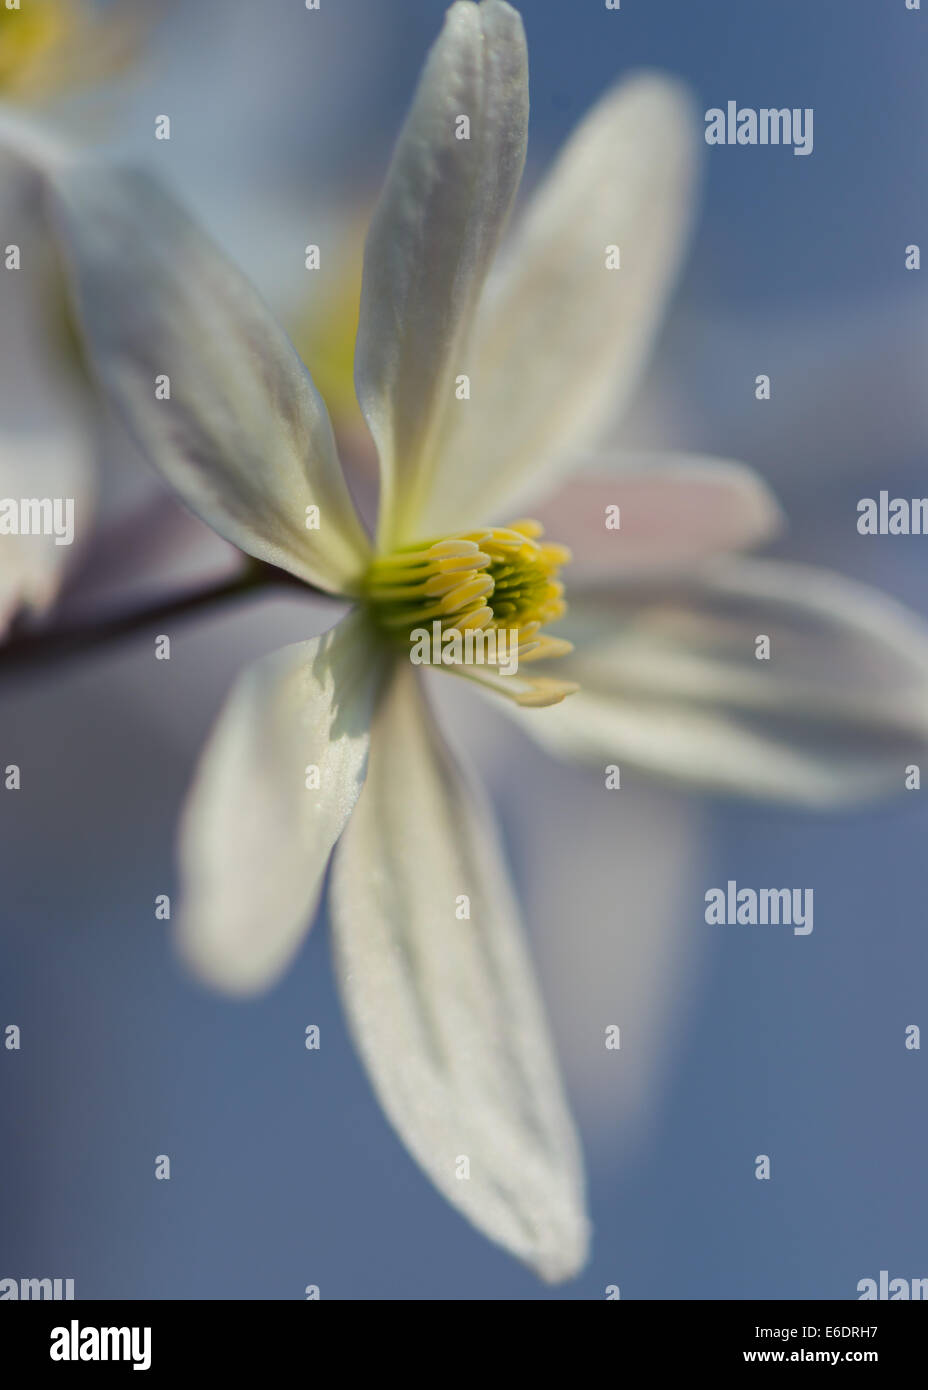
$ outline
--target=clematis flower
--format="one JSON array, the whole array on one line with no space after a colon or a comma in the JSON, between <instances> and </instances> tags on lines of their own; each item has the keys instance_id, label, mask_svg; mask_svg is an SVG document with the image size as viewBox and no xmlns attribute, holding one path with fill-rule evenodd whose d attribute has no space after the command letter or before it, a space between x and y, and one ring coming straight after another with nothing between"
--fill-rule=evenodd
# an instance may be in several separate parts
<instances>
[{"instance_id":1,"label":"clematis flower","mask_svg":"<svg viewBox=\"0 0 928 1390\"><path fill-rule=\"evenodd\" d=\"M676 272L688 219L695 153L687 101L672 81L645 75L610 91L581 126L530 205L493 283L483 290L523 172L528 114L526 42L517 12L499 0L457 0L429 57L368 235L355 362L358 398L379 454L382 492L375 540L364 533L342 477L325 405L291 346L243 279L168 197L147 181L61 161L48 171L92 352L104 385L147 454L191 509L249 555L353 606L331 631L262 658L233 687L203 756L182 818L180 948L200 977L234 994L265 988L286 968L314 916L334 848L329 906L338 980L352 1031L378 1097L397 1131L435 1185L479 1228L550 1281L568 1278L584 1264L588 1239L581 1160L490 809L438 729L409 649L415 628L518 632L519 671L466 663L441 668L501 701L545 742L600 759L608 748L689 779L765 792L786 789L790 769L801 799L806 752L787 759L773 741L725 740L733 709L775 714L786 733L820 731L837 708L869 759L897 768L899 749L922 728L911 709L857 687L853 659L831 679L814 641L784 643L776 684L747 666L746 635L783 600L800 625L814 612L823 633L875 642L872 606L843 602L838 580L741 589L736 622L732 585L719 576L681 584L677 610L650 597L636 609L634 583L600 587L579 606L577 651L549 628L574 621L561 573L569 551L524 512L526 497L555 487L632 388ZM587 481L553 512L579 531L583 559L667 581L769 536L779 516L762 483L736 464L670 461L602 487ZM902 660L900 624L921 644L915 625L900 619L882 634L882 657ZM607 533L603 506L624 507L621 530ZM730 777L729 761L750 748L755 758ZM552 723L586 698L580 720ZM679 606L689 602L696 624L685 627ZM621 249L621 271L608 268L613 246ZM758 776L778 756L785 770Z\"/></svg>"},{"instance_id":2,"label":"clematis flower","mask_svg":"<svg viewBox=\"0 0 928 1390\"><path fill-rule=\"evenodd\" d=\"M94 505L94 457L99 447L92 400L69 318L57 250L37 190L35 174L7 148L0 149L0 326L0 498L54 497L73 501L77 541L85 539ZM84 0L26 0L21 4L0 6L0 120L22 130L23 113L44 117L66 98L116 74L131 63L142 39L142 12L133 3L114 14ZM42 536L0 533L0 637L19 614L40 615L55 601L74 551Z\"/></svg>"},{"instance_id":3,"label":"clematis flower","mask_svg":"<svg viewBox=\"0 0 928 1390\"><path fill-rule=\"evenodd\" d=\"M94 497L94 430L87 384L76 357L57 250L42 209L34 173L0 149L0 253L5 267L0 271L0 498L60 498L73 500L76 538L82 540ZM0 525L0 637L18 613L41 614L54 602L75 548L56 544L49 536L20 534Z\"/></svg>"}]
</instances>

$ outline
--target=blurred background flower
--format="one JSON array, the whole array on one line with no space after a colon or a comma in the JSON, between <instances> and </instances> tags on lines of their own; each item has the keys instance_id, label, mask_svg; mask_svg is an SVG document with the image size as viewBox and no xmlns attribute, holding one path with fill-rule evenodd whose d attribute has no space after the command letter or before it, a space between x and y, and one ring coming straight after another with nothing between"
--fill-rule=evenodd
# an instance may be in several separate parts
<instances>
[{"instance_id":1,"label":"blurred background flower","mask_svg":"<svg viewBox=\"0 0 928 1390\"><path fill-rule=\"evenodd\" d=\"M6 149L0 149L0 217L4 262L0 323L0 494L19 498L32 495L70 499L74 509L74 536L79 554L92 526L93 458L100 445L92 392L69 311L55 245L34 178ZM96 99L109 92L109 80L137 59L142 41L141 10L132 4L108 15L88 0L18 0L0 8L0 109L22 119L80 123L81 97ZM54 601L67 566L74 567L75 552L35 537L7 538L0 554L0 637L19 612L41 614Z\"/></svg>"},{"instance_id":2,"label":"blurred background flower","mask_svg":"<svg viewBox=\"0 0 928 1390\"><path fill-rule=\"evenodd\" d=\"M0 13L0 92L4 101L32 108L61 109L76 92L84 92L132 65L137 57L142 40L144 20L141 6L133 1L108 9L92 0L10 0Z\"/></svg>"},{"instance_id":3,"label":"blurred background flower","mask_svg":"<svg viewBox=\"0 0 928 1390\"><path fill-rule=\"evenodd\" d=\"M156 174L176 190L245 269L289 327L299 347L333 392L338 430L364 475L363 443L345 347L356 327L360 251L370 206L371 160L350 134L347 108L358 109L353 92L362 85L372 106L378 93L378 37L386 27L383 15L365 16L366 44L356 43L357 27L334 14L321 24L323 42L306 42L312 15L277 0L272 20L242 4L233 12L217 0L172 0L155 15L130 0L25 0L18 11L0 10L0 103L21 122ZM14 586L33 611L49 606L66 568L70 575L61 610L70 617L162 591L164 586L209 579L236 566L235 557L163 492L121 427L97 405L80 361L80 346L61 296L43 217L32 186L7 154L0 157L4 241L45 239L42 257L26 256L21 282L4 281L0 350L10 365L0 374L0 422L21 440L27 426L23 383L36 399L27 421L37 456L46 433L49 464L43 494L81 495L76 510L78 545L19 561L56 562L56 574L0 576L11 618ZM82 416L71 411L66 449L53 420L64 411L63 382L67 370L81 396ZM328 273L315 278L307 273L304 246L318 244ZM19 495L14 465L0 462L10 478L0 495ZM170 117L170 139L156 139L156 118ZM96 526L96 546L88 551L84 541Z\"/></svg>"}]
</instances>

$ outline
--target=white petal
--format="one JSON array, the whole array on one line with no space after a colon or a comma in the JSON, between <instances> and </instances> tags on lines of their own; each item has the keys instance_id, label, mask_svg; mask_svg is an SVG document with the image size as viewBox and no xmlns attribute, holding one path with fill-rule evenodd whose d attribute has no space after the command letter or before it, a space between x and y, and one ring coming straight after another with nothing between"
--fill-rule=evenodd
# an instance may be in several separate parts
<instances>
[{"instance_id":1,"label":"white petal","mask_svg":"<svg viewBox=\"0 0 928 1390\"><path fill-rule=\"evenodd\" d=\"M648 353L676 275L689 224L697 149L689 102L675 81L648 73L621 84L600 101L575 134L533 201L507 252L506 264L497 282L491 284L475 329L470 402L458 405L457 430L442 453L441 468L423 524L424 535L503 514L568 467L578 450L586 449L628 399ZM618 245L621 269L606 269L607 247Z\"/></svg>"},{"instance_id":2,"label":"white petal","mask_svg":"<svg viewBox=\"0 0 928 1390\"><path fill-rule=\"evenodd\" d=\"M630 459L628 467L611 474L581 474L573 478L546 503L532 510L552 539L569 546L574 557L567 575L569 586L580 576L619 577L686 569L711 556L749 548L767 541L782 523L781 511L765 483L752 469L733 462L697 456L654 455ZM606 527L617 516L619 526Z\"/></svg>"},{"instance_id":3,"label":"white petal","mask_svg":"<svg viewBox=\"0 0 928 1390\"><path fill-rule=\"evenodd\" d=\"M710 850L699 836L699 801L653 785L606 790L603 777L584 767L559 766L556 798L550 794L554 780L548 759L523 757L517 775L530 802L520 823L520 843L539 964L551 1000L563 1022L561 1055L571 1098L585 1132L594 1132L599 1163L640 1148L651 1137L669 1100L667 1090L692 1001L698 997L708 942L692 929L692 895ZM605 1026L621 1024L621 1061L603 1046ZM583 826L565 854L565 825ZM571 922L583 924L584 940L579 950L576 932L564 929Z\"/></svg>"},{"instance_id":4,"label":"white petal","mask_svg":"<svg viewBox=\"0 0 928 1390\"><path fill-rule=\"evenodd\" d=\"M327 411L291 344L242 275L164 192L144 176L98 169L78 163L56 170L55 185L86 336L104 387L146 454L195 513L242 550L332 592L354 593L365 567L368 545L342 477ZM307 528L307 507L319 507L319 529ZM156 383L167 376L171 399L156 398Z\"/></svg>"},{"instance_id":5,"label":"white petal","mask_svg":"<svg viewBox=\"0 0 928 1390\"><path fill-rule=\"evenodd\" d=\"M356 365L357 394L380 453L382 484L379 542L384 547L415 537L422 502L430 488L436 440L447 411L461 408L455 397L455 376L465 371L463 345L484 279L512 203L524 165L528 109L527 62L521 19L510 6L491 0L479 5L460 0L449 9L443 31L430 53L413 106L402 133L370 231L365 258ZM470 121L469 138L457 138L463 116Z\"/></svg>"},{"instance_id":6,"label":"white petal","mask_svg":"<svg viewBox=\"0 0 928 1390\"><path fill-rule=\"evenodd\" d=\"M689 1000L698 991L707 942L692 930L688 910L699 864L705 862L702 828L704 807L698 798L681 796L675 789L622 783L621 791L606 789L603 774L561 762L554 773L549 759L532 755L523 737L514 738L502 711L495 712L487 700L475 700L461 683L437 678L430 681L440 717L467 748L468 760L491 771L503 818L517 824L521 893L544 992L558 1018L558 1050L572 1106L585 1135L596 1134L598 1163L625 1157L649 1138L665 1104L668 1076ZM603 1047L604 1029L609 1022L622 1024L622 1060Z\"/></svg>"},{"instance_id":7,"label":"white petal","mask_svg":"<svg viewBox=\"0 0 928 1390\"><path fill-rule=\"evenodd\" d=\"M487 1235L551 1280L567 1279L581 1267L586 1257L587 1231L578 1147L562 1094L557 1067L488 808L463 778L432 718L411 667L400 662L391 691L375 725L368 781L334 861L332 896L333 933L339 981L355 1039L379 1099L401 1138L440 1191ZM469 898L469 920L455 915L462 894ZM469 1179L456 1176L459 1159L469 1159Z\"/></svg>"},{"instance_id":8,"label":"white petal","mask_svg":"<svg viewBox=\"0 0 928 1390\"><path fill-rule=\"evenodd\" d=\"M51 535L0 535L0 632L20 607L39 613L54 600L66 570L92 526L94 433L91 425L89 393L66 349L67 305L64 281L41 205L35 174L0 150L0 223L3 248L16 244L20 252L20 269L0 271L0 499L49 499L72 507L73 543L59 545Z\"/></svg>"},{"instance_id":9,"label":"white petal","mask_svg":"<svg viewBox=\"0 0 928 1390\"><path fill-rule=\"evenodd\" d=\"M76 405L71 426L54 427L51 418L22 433L6 429L0 430L0 498L17 501L34 499L65 504L57 513L58 522L66 527L69 513L73 518L74 542L58 544L53 534L0 535L0 635L21 610L35 614L44 613L56 599L70 563L90 527L93 508L91 438L86 417ZM61 411L64 395L57 398L55 415Z\"/></svg>"},{"instance_id":10,"label":"white petal","mask_svg":"<svg viewBox=\"0 0 928 1390\"><path fill-rule=\"evenodd\" d=\"M924 761L928 731L928 628L914 615L876 590L810 566L739 560L724 561L684 583L606 588L581 596L574 592L564 633L576 643L573 655L552 664L552 673L578 681L582 689L557 709L534 711L520 720L529 731L558 752L598 764L627 764L679 782L745 795L822 807L903 790L906 766ZM770 637L770 660L757 660L755 643L758 636Z\"/></svg>"},{"instance_id":11,"label":"white petal","mask_svg":"<svg viewBox=\"0 0 928 1390\"><path fill-rule=\"evenodd\" d=\"M182 911L178 934L182 953L201 979L229 992L250 992L266 986L282 973L311 924L329 855L358 798L365 777L371 709L380 670L363 617L353 613L323 636L284 648L247 669L231 691L204 752L186 806L181 829ZM310 767L318 768L318 786L306 787Z\"/></svg>"}]
</instances>

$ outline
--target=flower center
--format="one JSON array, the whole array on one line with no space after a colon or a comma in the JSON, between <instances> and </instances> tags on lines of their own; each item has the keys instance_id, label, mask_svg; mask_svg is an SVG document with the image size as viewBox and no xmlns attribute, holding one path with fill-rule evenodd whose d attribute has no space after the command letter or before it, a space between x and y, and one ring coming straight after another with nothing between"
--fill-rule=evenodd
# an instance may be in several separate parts
<instances>
[{"instance_id":1,"label":"flower center","mask_svg":"<svg viewBox=\"0 0 928 1390\"><path fill-rule=\"evenodd\" d=\"M18 10L7 10L5 4L0 12L0 32L2 36L2 50L0 54L0 89L15 91L20 84L24 70L30 65L46 59L51 52L61 44L68 31L67 5L41 0L36 4L29 4L27 0Z\"/></svg>"},{"instance_id":2,"label":"flower center","mask_svg":"<svg viewBox=\"0 0 928 1390\"><path fill-rule=\"evenodd\" d=\"M535 520L519 520L506 527L485 528L408 546L374 560L365 580L364 592L377 623L386 634L406 646L413 630L438 621L444 630L498 629L517 633L519 659L558 656L570 649L568 644L541 633L542 626L561 617L566 610L559 571L572 557L565 546L542 541L543 527Z\"/></svg>"},{"instance_id":3,"label":"flower center","mask_svg":"<svg viewBox=\"0 0 928 1390\"><path fill-rule=\"evenodd\" d=\"M89 0L20 0L19 9L12 9L0 0L0 91L4 99L24 102L41 101L61 93L87 86L120 70L135 53L141 32L141 14L100 13Z\"/></svg>"}]
</instances>

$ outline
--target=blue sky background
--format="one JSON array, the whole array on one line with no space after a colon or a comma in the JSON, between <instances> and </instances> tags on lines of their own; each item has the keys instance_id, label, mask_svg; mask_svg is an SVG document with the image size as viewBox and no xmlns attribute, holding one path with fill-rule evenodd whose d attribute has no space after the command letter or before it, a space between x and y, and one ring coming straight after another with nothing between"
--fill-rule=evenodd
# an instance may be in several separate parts
<instances>
[{"instance_id":1,"label":"blue sky background","mask_svg":"<svg viewBox=\"0 0 928 1390\"><path fill-rule=\"evenodd\" d=\"M24 1049L0 1054L0 1276L74 1276L80 1297L297 1298L313 1282L327 1299L598 1299L615 1282L625 1298L852 1298L862 1277L928 1275L924 1158L927 1135L923 1053L904 1050L905 1025L925 1025L924 792L851 815L814 817L729 803L686 803L705 828L675 927L701 965L666 1005L670 1053L654 1084L653 1117L633 1148L621 1141L622 1113L582 1111L596 1240L590 1268L567 1288L547 1289L469 1228L422 1179L380 1114L352 1050L333 989L324 921L318 923L293 970L266 998L243 1004L215 998L185 980L150 909L155 893L171 891L175 818L196 750L234 671L269 642L306 636L301 614L283 601L184 631L169 675L135 653L115 654L0 695L0 755L29 769L22 792L0 794L0 1024L20 1024ZM902 247L927 238L923 169L925 16L897 1L626 0L617 14L593 0L527 0L524 9L532 71L531 172L538 171L588 106L626 69L664 67L690 81L698 105L813 106L816 148L808 159L777 149L708 149L702 220L652 375L675 401L667 440L757 464L783 497L793 528L777 550L873 581L927 613L925 538L858 538L855 499L881 489L928 494L917 430L925 324L919 276L904 272ZM325 0L319 17L278 0L264 5L178 6L119 132L123 148L156 163L169 157L148 138L153 108L190 113L167 175L197 190L201 214L272 278L262 234L276 190L296 222L337 184L367 187L379 177L443 6L430 0ZM702 894L724 881L813 887L816 930L806 939L772 928L706 927ZM595 953L613 930L636 931L616 881L614 920L563 920L577 954ZM520 827L518 796L502 795L516 881L526 891L528 818ZM571 843L603 803L574 801L563 827L564 874L571 874ZM565 1035L555 980L546 980L556 1030L575 1056L588 1043ZM762 411L750 399L755 371L771 371L775 396ZM155 1154L172 1155L171 1182L153 1181ZM305 1024L321 1025L322 1052L303 1049ZM772 1181L754 1180L757 1153L772 1156ZM510 774L486 767L497 788ZM587 1046L601 1051L598 1021ZM657 839L652 873L664 872Z\"/></svg>"}]
</instances>

